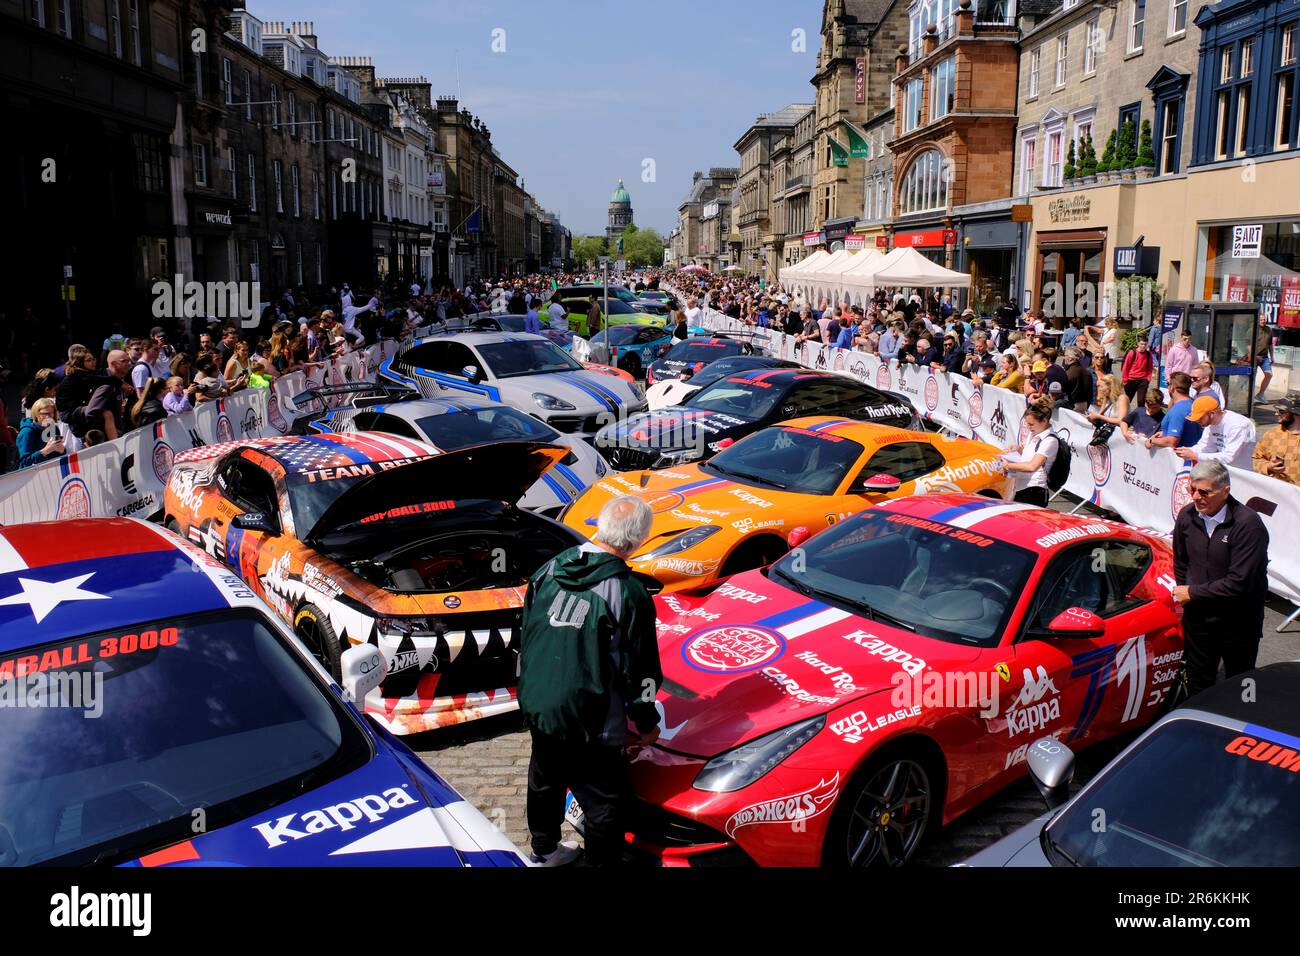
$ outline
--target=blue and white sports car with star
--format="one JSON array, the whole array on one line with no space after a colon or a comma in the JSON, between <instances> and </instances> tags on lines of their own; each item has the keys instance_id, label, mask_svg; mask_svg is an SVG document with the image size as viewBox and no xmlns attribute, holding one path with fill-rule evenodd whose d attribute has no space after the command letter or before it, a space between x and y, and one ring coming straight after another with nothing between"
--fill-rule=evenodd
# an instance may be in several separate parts
<instances>
[{"instance_id":1,"label":"blue and white sports car with star","mask_svg":"<svg viewBox=\"0 0 1300 956\"><path fill-rule=\"evenodd\" d=\"M131 519L109 518L37 523L0 528L0 753L0 865L433 866L521 866L526 859L495 827L399 741L362 716L352 704L385 675L384 657L374 645L362 644L345 651L341 683L334 682L299 641L229 568L157 526Z\"/></svg>"},{"instance_id":2,"label":"blue and white sports car with star","mask_svg":"<svg viewBox=\"0 0 1300 956\"><path fill-rule=\"evenodd\" d=\"M603 426L627 414L647 409L644 391L633 382L585 369L582 364L542 335L485 331L423 337L381 365L379 376L417 390L426 398L476 398L505 403L547 423L559 432L589 439Z\"/></svg>"}]
</instances>

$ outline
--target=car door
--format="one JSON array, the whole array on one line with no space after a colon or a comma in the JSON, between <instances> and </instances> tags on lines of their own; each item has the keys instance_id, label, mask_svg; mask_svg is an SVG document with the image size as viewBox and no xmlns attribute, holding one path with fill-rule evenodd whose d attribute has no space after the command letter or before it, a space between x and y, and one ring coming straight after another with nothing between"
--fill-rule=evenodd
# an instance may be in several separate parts
<instances>
[{"instance_id":1,"label":"car door","mask_svg":"<svg viewBox=\"0 0 1300 956\"><path fill-rule=\"evenodd\" d=\"M850 488L851 493L861 494L863 483L875 475L887 475L897 478L902 484L896 495L912 494L915 481L943 467L946 463L943 455L929 442L897 441L884 445L874 452Z\"/></svg>"},{"instance_id":2,"label":"car door","mask_svg":"<svg viewBox=\"0 0 1300 956\"><path fill-rule=\"evenodd\" d=\"M236 571L244 581L259 587L259 558L268 539L278 537L280 507L277 489L272 477L254 463L242 457L236 457L218 474L218 483L224 499L235 509L224 527L224 561ZM272 532L235 527L234 518L240 515L263 515Z\"/></svg>"},{"instance_id":3,"label":"car door","mask_svg":"<svg viewBox=\"0 0 1300 956\"><path fill-rule=\"evenodd\" d=\"M1037 707L1041 718L1050 709L1050 720L1042 722L1032 715L1019 714L1011 722L1010 735L1040 737L1055 730L1067 744L1086 744L1110 736L1134 721L1149 707L1150 660L1173 641L1167 634L1176 622L1169 607L1134 593L1153 558L1146 544L1120 539L1098 539L1064 549L1054 557L1039 582L1021 628L1016 648L1016 665L1008 689L1021 707ZM1075 607L1090 611L1102 619L1105 633L1098 637L1075 637L1047 632L1047 627L1059 613Z\"/></svg>"}]
</instances>

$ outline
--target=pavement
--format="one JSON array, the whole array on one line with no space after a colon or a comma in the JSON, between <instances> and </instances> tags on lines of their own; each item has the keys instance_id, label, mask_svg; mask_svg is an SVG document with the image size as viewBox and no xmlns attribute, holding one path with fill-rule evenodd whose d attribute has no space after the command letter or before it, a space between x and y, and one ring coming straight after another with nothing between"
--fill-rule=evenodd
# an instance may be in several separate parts
<instances>
[{"instance_id":1,"label":"pavement","mask_svg":"<svg viewBox=\"0 0 1300 956\"><path fill-rule=\"evenodd\" d=\"M529 849L525 810L530 740L517 713L406 738L405 742L523 850ZM948 825L934 837L916 860L920 866L947 866L962 860L1016 830L1044 812L1045 806L1027 777ZM1266 612L1264 636L1260 646L1259 665L1300 658L1300 619L1280 634L1275 630L1292 609L1286 602L1274 597ZM1122 738L1095 746L1078 754L1075 779L1080 785L1092 777L1132 739ZM1053 506L1068 511L1075 502L1059 500ZM565 838L580 839L565 825ZM1087 511L1101 514L1087 505Z\"/></svg>"}]
</instances>

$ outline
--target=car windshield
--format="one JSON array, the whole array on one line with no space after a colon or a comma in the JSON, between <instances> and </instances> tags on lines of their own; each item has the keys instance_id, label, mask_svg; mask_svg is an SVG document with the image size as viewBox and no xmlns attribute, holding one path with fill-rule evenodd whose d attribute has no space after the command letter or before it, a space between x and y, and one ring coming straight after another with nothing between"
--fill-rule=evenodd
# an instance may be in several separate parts
<instances>
[{"instance_id":1,"label":"car windshield","mask_svg":"<svg viewBox=\"0 0 1300 956\"><path fill-rule=\"evenodd\" d=\"M689 381L691 385L702 388L726 377L757 368L776 367L768 365L761 357L747 356L735 356L730 358L721 359L708 365L695 374Z\"/></svg>"},{"instance_id":2,"label":"car windshield","mask_svg":"<svg viewBox=\"0 0 1300 956\"><path fill-rule=\"evenodd\" d=\"M768 415L779 401L785 390L764 382L758 382L739 378L727 377L713 383L693 394L682 403L690 407L758 419Z\"/></svg>"},{"instance_id":3,"label":"car windshield","mask_svg":"<svg viewBox=\"0 0 1300 956\"><path fill-rule=\"evenodd\" d=\"M695 340L687 339L679 342L664 356L665 360L691 365L699 363L708 364L722 358L741 354L742 350L739 342L724 340Z\"/></svg>"},{"instance_id":4,"label":"car windshield","mask_svg":"<svg viewBox=\"0 0 1300 956\"><path fill-rule=\"evenodd\" d=\"M530 440L547 442L558 441L560 434L544 423L512 408L499 407L430 416L416 420L415 425L433 444L444 451L453 451L472 446L501 441L515 441Z\"/></svg>"},{"instance_id":5,"label":"car windshield","mask_svg":"<svg viewBox=\"0 0 1300 956\"><path fill-rule=\"evenodd\" d=\"M702 468L724 477L782 490L810 494L830 494L840 485L863 451L863 446L849 439L791 427L763 429L721 452Z\"/></svg>"},{"instance_id":6,"label":"car windshield","mask_svg":"<svg viewBox=\"0 0 1300 956\"><path fill-rule=\"evenodd\" d=\"M495 378L505 378L553 372L582 370L582 365L549 340L528 339L530 340L496 342L479 345L478 350Z\"/></svg>"},{"instance_id":7,"label":"car windshield","mask_svg":"<svg viewBox=\"0 0 1300 956\"><path fill-rule=\"evenodd\" d=\"M802 548L773 566L772 574L794 588L841 603L865 615L941 640L990 646L997 643L1036 559L1032 552L948 525L881 511L866 511L813 537ZM749 440L736 445L734 451L748 444ZM797 556L803 565L792 563Z\"/></svg>"},{"instance_id":8,"label":"car windshield","mask_svg":"<svg viewBox=\"0 0 1300 956\"><path fill-rule=\"evenodd\" d=\"M0 667L8 682L41 679L64 689L63 706L9 708L0 727L0 865L120 863L193 836L200 811L207 832L260 813L359 767L371 756L370 744L361 729L264 618L250 608L168 618L27 649Z\"/></svg>"},{"instance_id":9,"label":"car windshield","mask_svg":"<svg viewBox=\"0 0 1300 956\"><path fill-rule=\"evenodd\" d=\"M1251 725L1241 732L1192 718L1167 721L1098 778L1089 790L1087 799L1074 802L1049 824L1044 835L1044 847L1056 865L1124 867L1211 866L1298 866L1300 859L1300 745L1294 737ZM1096 807L1106 808L1106 827L1096 827Z\"/></svg>"}]
</instances>

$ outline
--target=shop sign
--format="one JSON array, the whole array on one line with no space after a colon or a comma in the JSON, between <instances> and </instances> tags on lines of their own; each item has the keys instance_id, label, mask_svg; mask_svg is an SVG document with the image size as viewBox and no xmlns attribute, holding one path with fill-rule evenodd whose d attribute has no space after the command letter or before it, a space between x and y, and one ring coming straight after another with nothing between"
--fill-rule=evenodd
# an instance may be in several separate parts
<instances>
[{"instance_id":1,"label":"shop sign","mask_svg":"<svg viewBox=\"0 0 1300 956\"><path fill-rule=\"evenodd\" d=\"M943 231L943 245L952 245L956 243L957 239L957 233L955 229L947 229Z\"/></svg>"},{"instance_id":2,"label":"shop sign","mask_svg":"<svg viewBox=\"0 0 1300 956\"><path fill-rule=\"evenodd\" d=\"M1011 206L1011 222L1016 223L1028 223L1033 221L1033 208L1031 204L1016 204Z\"/></svg>"},{"instance_id":3,"label":"shop sign","mask_svg":"<svg viewBox=\"0 0 1300 956\"><path fill-rule=\"evenodd\" d=\"M1249 281L1247 277L1239 275L1226 275L1227 286L1225 300L1229 302L1249 302Z\"/></svg>"},{"instance_id":4,"label":"shop sign","mask_svg":"<svg viewBox=\"0 0 1300 956\"><path fill-rule=\"evenodd\" d=\"M1251 258L1256 259L1260 257L1262 238L1262 223L1252 225L1238 225L1233 227L1232 242L1232 259Z\"/></svg>"},{"instance_id":5,"label":"shop sign","mask_svg":"<svg viewBox=\"0 0 1300 956\"><path fill-rule=\"evenodd\" d=\"M880 249L888 249L888 235L881 235L876 237L876 246Z\"/></svg>"},{"instance_id":6,"label":"shop sign","mask_svg":"<svg viewBox=\"0 0 1300 956\"><path fill-rule=\"evenodd\" d=\"M920 247L941 247L945 245L946 233L952 230L935 229L917 232L895 234L895 248Z\"/></svg>"},{"instance_id":7,"label":"shop sign","mask_svg":"<svg viewBox=\"0 0 1300 956\"><path fill-rule=\"evenodd\" d=\"M866 99L866 62L865 57L857 57L855 63L855 103L860 104L865 103Z\"/></svg>"},{"instance_id":8,"label":"shop sign","mask_svg":"<svg viewBox=\"0 0 1300 956\"><path fill-rule=\"evenodd\" d=\"M1058 198L1051 201L1048 206L1048 211L1051 222L1056 223L1085 221L1090 218L1091 210L1091 203L1089 197L1082 195L1077 195L1067 198Z\"/></svg>"},{"instance_id":9,"label":"shop sign","mask_svg":"<svg viewBox=\"0 0 1300 956\"><path fill-rule=\"evenodd\" d=\"M850 234L845 237L844 242L844 248L847 250L861 250L865 248L866 244L866 236Z\"/></svg>"},{"instance_id":10,"label":"shop sign","mask_svg":"<svg viewBox=\"0 0 1300 956\"><path fill-rule=\"evenodd\" d=\"M806 247L816 246L822 244L822 234L818 232L812 232L803 234L803 245Z\"/></svg>"},{"instance_id":11,"label":"shop sign","mask_svg":"<svg viewBox=\"0 0 1300 956\"><path fill-rule=\"evenodd\" d=\"M1113 274L1117 277L1122 277L1138 275L1155 277L1159 270L1160 246L1121 246L1115 248Z\"/></svg>"},{"instance_id":12,"label":"shop sign","mask_svg":"<svg viewBox=\"0 0 1300 956\"><path fill-rule=\"evenodd\" d=\"M1261 322L1270 325L1278 325L1281 303L1281 276L1277 274L1266 274L1259 277L1260 286L1257 296L1257 300L1260 306L1260 311L1259 315Z\"/></svg>"},{"instance_id":13,"label":"shop sign","mask_svg":"<svg viewBox=\"0 0 1300 956\"><path fill-rule=\"evenodd\" d=\"M827 225L824 231L826 241L830 242L843 240L849 233L851 226L847 225Z\"/></svg>"},{"instance_id":14,"label":"shop sign","mask_svg":"<svg viewBox=\"0 0 1300 956\"><path fill-rule=\"evenodd\" d=\"M1284 277L1282 281L1282 299L1279 317L1279 322L1282 326L1292 328L1300 328L1300 277Z\"/></svg>"},{"instance_id":15,"label":"shop sign","mask_svg":"<svg viewBox=\"0 0 1300 956\"><path fill-rule=\"evenodd\" d=\"M1164 309L1162 315L1162 323L1161 330L1162 334L1167 334L1178 328L1181 324L1183 319L1184 309L1182 306L1169 306Z\"/></svg>"}]
</instances>

